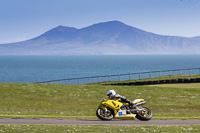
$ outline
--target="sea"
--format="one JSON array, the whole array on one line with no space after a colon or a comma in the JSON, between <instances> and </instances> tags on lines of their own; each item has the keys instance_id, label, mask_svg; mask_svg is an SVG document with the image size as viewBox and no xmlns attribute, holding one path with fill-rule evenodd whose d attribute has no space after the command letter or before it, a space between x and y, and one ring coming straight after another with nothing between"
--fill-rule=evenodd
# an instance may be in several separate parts
<instances>
[{"instance_id":1,"label":"sea","mask_svg":"<svg viewBox=\"0 0 200 133\"><path fill-rule=\"evenodd\" d=\"M179 69L200 68L200 55L55 55L25 55L21 56L11 55L0 55L0 82L30 83L34 83L46 81L63 79L76 78L89 77L98 76L113 75L128 74L144 72L158 71ZM115 79L110 80L122 80L123 78L119 79L119 77L115 75ZM134 74L128 77L130 78L137 78ZM190 74L186 70L185 72L181 72L181 74ZM169 73L167 71L166 75ZM197 73L193 71L192 72Z\"/></svg>"}]
</instances>

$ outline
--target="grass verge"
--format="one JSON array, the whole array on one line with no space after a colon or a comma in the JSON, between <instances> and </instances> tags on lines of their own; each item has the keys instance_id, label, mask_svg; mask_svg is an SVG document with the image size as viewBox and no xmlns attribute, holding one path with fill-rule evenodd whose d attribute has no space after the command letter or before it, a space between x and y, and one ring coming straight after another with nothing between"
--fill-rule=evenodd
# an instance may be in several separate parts
<instances>
[{"instance_id":1,"label":"grass verge","mask_svg":"<svg viewBox=\"0 0 200 133\"><path fill-rule=\"evenodd\" d=\"M141 133L145 132L152 133L158 132L171 133L197 132L199 132L200 130L200 125L188 125L182 126L184 125L178 126L171 126L173 125L165 126L115 126L95 125L90 125L92 126L86 125L0 125L0 133L24 133L46 133L46 132L50 133L54 133L73 132L94 132L98 133L109 132L134 132Z\"/></svg>"},{"instance_id":2,"label":"grass verge","mask_svg":"<svg viewBox=\"0 0 200 133\"><path fill-rule=\"evenodd\" d=\"M138 98L143 98L148 102L145 106L151 109L153 113L153 119L200 119L200 83L182 84L167 84L157 85L135 86L103 86L99 84L77 85L70 85L48 84L30 84L8 83L0 83L0 117L7 118L49 118L82 118L97 119L95 113L98 105L100 101L106 94L108 90L113 89L118 93L126 97L131 100Z\"/></svg>"}]
</instances>

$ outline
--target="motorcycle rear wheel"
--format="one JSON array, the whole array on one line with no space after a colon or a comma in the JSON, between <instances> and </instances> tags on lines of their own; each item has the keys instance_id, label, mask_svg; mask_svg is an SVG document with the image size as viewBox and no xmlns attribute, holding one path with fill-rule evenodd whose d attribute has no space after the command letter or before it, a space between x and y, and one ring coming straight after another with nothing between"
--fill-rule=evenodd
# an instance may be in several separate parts
<instances>
[{"instance_id":1,"label":"motorcycle rear wheel","mask_svg":"<svg viewBox=\"0 0 200 133\"><path fill-rule=\"evenodd\" d=\"M151 119L152 118L152 114L151 110L146 107L141 106L137 107L144 110L142 111L138 111L136 114L136 118L142 121L147 121Z\"/></svg>"},{"instance_id":2,"label":"motorcycle rear wheel","mask_svg":"<svg viewBox=\"0 0 200 133\"><path fill-rule=\"evenodd\" d=\"M100 119L103 120L107 120L108 121L113 119L114 118L114 114L112 110L108 108L108 110L109 111L105 112L106 111L100 108L98 108L96 112L96 116Z\"/></svg>"}]
</instances>

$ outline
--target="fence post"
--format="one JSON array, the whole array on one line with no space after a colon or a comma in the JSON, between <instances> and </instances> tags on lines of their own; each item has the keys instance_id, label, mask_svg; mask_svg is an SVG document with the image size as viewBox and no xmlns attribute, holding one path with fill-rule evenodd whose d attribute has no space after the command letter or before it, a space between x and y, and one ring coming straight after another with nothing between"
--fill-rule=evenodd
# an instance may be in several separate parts
<instances>
[{"instance_id":1,"label":"fence post","mask_svg":"<svg viewBox=\"0 0 200 133\"><path fill-rule=\"evenodd\" d=\"M161 79L162 74L163 73L161 72L166 73L164 72L169 73L169 77L171 77L177 73L177 75L183 75L185 74L184 70L185 72L186 70L186 75L188 70L189 76L192 76L192 74L200 74L200 68L190 68L188 69L179 69L173 70L157 71L148 72L132 73L125 74L111 75L104 76L88 77L80 78L70 79L62 79L50 81L40 82L41 83L45 83L43 84L47 83L51 84L55 83L64 84L71 84L71 81L71 80L75 80L72 84L77 84L77 80L78 80L78 84L80 84L80 79L84 79L86 80L88 78L88 83L90 83L90 78L95 78L95 81L97 77L98 78L98 82L100 82L100 77L107 77L107 80L110 81L112 76L116 77L115 79L112 79L116 81L117 81L117 77L118 75L118 81L122 81L121 80L121 75L124 76L124 75L129 76L129 80L134 79L134 76L132 75L136 74L139 74L139 79L141 79L142 74L145 74L144 73L148 75L149 73L149 78L152 78L152 73L157 73L158 71L160 75L159 75ZM175 71L175 73L173 73L171 72ZM135 79L138 79L136 75L136 78ZM86 81L83 83L87 83ZM144 78L146 76L142 77ZM194 70L196 71L193 71ZM123 81L123 78L122 79Z\"/></svg>"}]
</instances>

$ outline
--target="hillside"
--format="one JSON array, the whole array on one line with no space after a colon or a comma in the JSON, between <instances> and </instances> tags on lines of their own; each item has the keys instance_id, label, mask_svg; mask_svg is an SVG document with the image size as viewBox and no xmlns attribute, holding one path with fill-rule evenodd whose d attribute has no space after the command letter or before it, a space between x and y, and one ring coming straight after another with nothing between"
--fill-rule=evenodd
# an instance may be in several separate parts
<instances>
[{"instance_id":1,"label":"hillside","mask_svg":"<svg viewBox=\"0 0 200 133\"><path fill-rule=\"evenodd\" d=\"M0 55L41 55L58 54L56 55L64 54L68 55L75 54L92 54L90 55L99 54L200 54L200 37L192 37L192 38L173 36L168 36L160 35L149 32L130 26L118 21L111 21L107 22L99 23L80 29L78 29L71 27L59 26L52 29L39 36L32 39L21 42L12 43L8 44L0 44Z\"/></svg>"}]
</instances>

